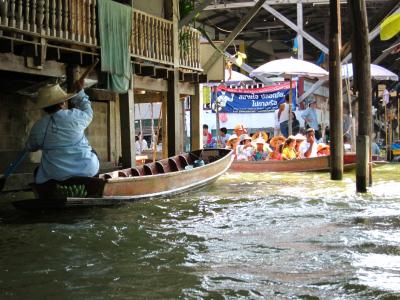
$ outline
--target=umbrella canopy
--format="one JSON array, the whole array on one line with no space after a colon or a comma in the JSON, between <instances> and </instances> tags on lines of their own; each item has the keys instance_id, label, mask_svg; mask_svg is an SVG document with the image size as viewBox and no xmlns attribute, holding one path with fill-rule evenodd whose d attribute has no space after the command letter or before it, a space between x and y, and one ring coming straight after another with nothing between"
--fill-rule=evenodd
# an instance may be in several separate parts
<instances>
[{"instance_id":1,"label":"umbrella canopy","mask_svg":"<svg viewBox=\"0 0 400 300\"><path fill-rule=\"evenodd\" d=\"M394 73L389 70L378 65L372 64L371 65L371 78L378 80L389 80L396 81L398 80L398 76ZM346 65L342 65L341 70L342 78L352 78L353 76L353 68L352 64L344 64Z\"/></svg>"},{"instance_id":2,"label":"umbrella canopy","mask_svg":"<svg viewBox=\"0 0 400 300\"><path fill-rule=\"evenodd\" d=\"M251 72L250 76L256 76L260 75L265 76L287 76L314 77L323 77L328 76L328 72L319 66L309 62L292 58L286 59L280 59L269 62L259 67Z\"/></svg>"},{"instance_id":3,"label":"umbrella canopy","mask_svg":"<svg viewBox=\"0 0 400 300\"><path fill-rule=\"evenodd\" d=\"M252 82L254 80L249 77L236 71L231 70L231 75L229 70L225 69L225 82L239 82L248 81Z\"/></svg>"}]
</instances>

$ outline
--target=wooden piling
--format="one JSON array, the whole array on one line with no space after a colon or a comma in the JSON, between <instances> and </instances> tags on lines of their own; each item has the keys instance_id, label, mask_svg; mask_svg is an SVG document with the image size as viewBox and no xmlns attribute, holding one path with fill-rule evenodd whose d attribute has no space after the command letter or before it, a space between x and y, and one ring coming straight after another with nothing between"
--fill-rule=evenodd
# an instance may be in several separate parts
<instances>
[{"instance_id":1,"label":"wooden piling","mask_svg":"<svg viewBox=\"0 0 400 300\"><path fill-rule=\"evenodd\" d=\"M369 160L370 145L369 136L367 135L358 135L356 144L357 150L357 155L356 162L357 164L356 169L357 177L356 184L357 192L363 192L361 193L367 192L367 188L369 179L369 166L364 162Z\"/></svg>"},{"instance_id":2,"label":"wooden piling","mask_svg":"<svg viewBox=\"0 0 400 300\"><path fill-rule=\"evenodd\" d=\"M341 79L341 60L340 56L341 42L341 25L340 4L340 0L330 0L330 29L329 46L330 50L329 61L329 90L330 100L329 100L331 132L330 137L330 146L331 152L330 156L331 178L333 180L341 180L343 177L343 154L344 150L343 145L343 122L336 120L342 120L343 112L342 90Z\"/></svg>"},{"instance_id":3,"label":"wooden piling","mask_svg":"<svg viewBox=\"0 0 400 300\"><path fill-rule=\"evenodd\" d=\"M365 155L364 151L367 150L357 147L357 163L356 186L358 192L366 192L367 185L373 180L369 178L370 170L365 174L361 171L372 166L370 165L371 155L371 149L370 142L372 118L372 108L371 101L372 97L371 84L370 65L371 61L370 56L370 47L368 37L369 32L368 27L368 22L366 8L366 4L364 0L349 0L348 4L352 30L352 45L353 67L353 72L355 80L355 87L358 92L359 109L358 112L359 123L358 130L358 136L357 140L361 139L365 139L366 145L369 155ZM368 139L363 138L367 135Z\"/></svg>"}]
</instances>

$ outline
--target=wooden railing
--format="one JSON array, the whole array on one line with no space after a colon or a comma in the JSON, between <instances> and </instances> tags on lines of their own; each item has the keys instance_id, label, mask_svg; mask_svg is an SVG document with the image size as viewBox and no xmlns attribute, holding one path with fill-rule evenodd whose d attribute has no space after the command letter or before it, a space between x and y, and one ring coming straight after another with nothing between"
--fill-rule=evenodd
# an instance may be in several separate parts
<instances>
[{"instance_id":1,"label":"wooden railing","mask_svg":"<svg viewBox=\"0 0 400 300\"><path fill-rule=\"evenodd\" d=\"M172 39L172 28L173 24L172 22L146 13L138 10L133 10L132 30L131 47L132 56L166 64L173 64Z\"/></svg>"},{"instance_id":2,"label":"wooden railing","mask_svg":"<svg viewBox=\"0 0 400 300\"><path fill-rule=\"evenodd\" d=\"M187 66L193 69L200 69L200 32L193 28L188 26L182 28L180 35L180 66Z\"/></svg>"},{"instance_id":3,"label":"wooden railing","mask_svg":"<svg viewBox=\"0 0 400 300\"><path fill-rule=\"evenodd\" d=\"M12 29L18 32L51 39L71 41L73 42L92 45L97 45L96 29L96 0L0 0L0 28Z\"/></svg>"},{"instance_id":4,"label":"wooden railing","mask_svg":"<svg viewBox=\"0 0 400 300\"><path fill-rule=\"evenodd\" d=\"M173 23L168 20L160 18L138 10L133 10L131 49L132 56L160 63L171 65L173 64L172 37L172 33ZM200 69L200 56L199 52L200 38L200 33L195 29L188 27L184 27L180 33L180 66L184 68L195 69Z\"/></svg>"},{"instance_id":5,"label":"wooden railing","mask_svg":"<svg viewBox=\"0 0 400 300\"><path fill-rule=\"evenodd\" d=\"M93 46L98 46L96 13L97 9L96 0L0 0L0 30L6 30L16 32L23 35L29 35L53 40ZM132 56L155 62L169 65L173 65L172 36L173 22L133 9L131 51ZM200 69L200 57L199 53L200 35L198 31L189 27L184 27L180 33L180 67L196 70Z\"/></svg>"}]
</instances>

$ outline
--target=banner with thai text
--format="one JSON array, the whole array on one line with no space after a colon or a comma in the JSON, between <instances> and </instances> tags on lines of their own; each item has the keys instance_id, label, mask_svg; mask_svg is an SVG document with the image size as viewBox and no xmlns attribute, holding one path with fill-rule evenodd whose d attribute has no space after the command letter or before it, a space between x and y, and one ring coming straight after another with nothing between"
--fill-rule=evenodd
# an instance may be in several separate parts
<instances>
[{"instance_id":1,"label":"banner with thai text","mask_svg":"<svg viewBox=\"0 0 400 300\"><path fill-rule=\"evenodd\" d=\"M279 105L285 102L285 95L289 94L290 88L290 82L285 82L283 83L267 87L248 89L242 89L230 88L223 85L216 87L212 93L212 108L215 113L216 103L217 100L219 112L232 113L249 113L268 112L273 111L279 108ZM296 82L292 82L292 88L293 110L295 110L297 97Z\"/></svg>"}]
</instances>

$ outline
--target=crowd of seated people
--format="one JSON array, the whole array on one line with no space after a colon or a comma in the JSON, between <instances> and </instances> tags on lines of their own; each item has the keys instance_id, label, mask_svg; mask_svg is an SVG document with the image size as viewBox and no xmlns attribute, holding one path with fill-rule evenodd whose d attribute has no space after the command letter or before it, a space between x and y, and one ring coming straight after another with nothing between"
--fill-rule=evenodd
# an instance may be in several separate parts
<instances>
[{"instance_id":1,"label":"crowd of seated people","mask_svg":"<svg viewBox=\"0 0 400 300\"><path fill-rule=\"evenodd\" d=\"M233 132L230 136L224 127L220 129L219 142L212 136L208 130L208 126L204 126L203 136L204 146L214 148L221 148L232 149L236 160L252 161L275 160L288 160L310 158L320 156L330 155L329 145L317 141L314 128L309 128L306 130L302 130L295 135L291 135L286 138L282 135L280 135L270 138L268 134L264 131L258 131L248 135L245 125L239 124L234 127ZM300 133L301 131L304 135Z\"/></svg>"},{"instance_id":2,"label":"crowd of seated people","mask_svg":"<svg viewBox=\"0 0 400 300\"><path fill-rule=\"evenodd\" d=\"M329 145L322 143L317 144L315 136L315 132L313 128L307 129L305 136L299 133L294 136L292 135L287 138L280 135L270 138L266 132L256 132L250 135L248 135L243 125L234 127L239 130L240 135L235 133L231 135L226 143L226 149L232 149L237 160L255 161L270 160L288 160L308 158L320 156L325 156L330 154Z\"/></svg>"}]
</instances>

